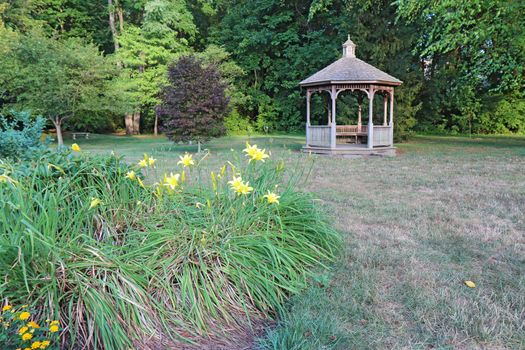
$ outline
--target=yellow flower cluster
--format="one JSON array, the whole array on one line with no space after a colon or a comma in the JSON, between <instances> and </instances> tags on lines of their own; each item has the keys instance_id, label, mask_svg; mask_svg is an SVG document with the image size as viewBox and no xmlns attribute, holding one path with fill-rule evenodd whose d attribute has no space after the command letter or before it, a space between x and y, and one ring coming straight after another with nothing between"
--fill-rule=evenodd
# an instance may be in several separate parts
<instances>
[{"instance_id":1,"label":"yellow flower cluster","mask_svg":"<svg viewBox=\"0 0 525 350\"><path fill-rule=\"evenodd\" d=\"M31 314L29 311L24 311L29 305L24 305L20 307L19 311L16 311L12 305L6 304L1 309L2 313L0 317L0 321L6 319L12 322L3 322L6 329L12 325L14 328L12 334L16 334L20 337L18 343L25 346L16 349L19 350L24 350L47 349L51 344L51 340L40 338L48 331L48 336L59 331L59 321L57 320L51 321L47 319L48 327L42 328L37 322L30 320ZM29 340L33 340L32 343L25 345Z\"/></svg>"},{"instance_id":2,"label":"yellow flower cluster","mask_svg":"<svg viewBox=\"0 0 525 350\"><path fill-rule=\"evenodd\" d=\"M264 162L267 157L268 159L269 155L267 154L265 149L260 149L255 145L250 145L247 141L246 143L246 147L243 151L249 159L249 162L254 161L260 161Z\"/></svg>"},{"instance_id":3,"label":"yellow flower cluster","mask_svg":"<svg viewBox=\"0 0 525 350\"><path fill-rule=\"evenodd\" d=\"M228 184L230 184L232 190L238 194L236 195L246 195L253 191L253 187L249 187L249 182L244 182L240 176L236 177L234 176L233 180L229 181Z\"/></svg>"},{"instance_id":4,"label":"yellow flower cluster","mask_svg":"<svg viewBox=\"0 0 525 350\"><path fill-rule=\"evenodd\" d=\"M156 195L160 197L166 189L170 194L176 189L180 187L185 180L185 170L180 173L175 173L171 172L169 175L165 174L161 182L154 185ZM228 182L232 191L239 196L247 195L255 191L248 181L244 181L241 176L238 174L233 176L232 180ZM257 162L260 161L264 162L269 156L264 149L257 148L257 145L250 145L247 141L246 147L243 151L249 159L249 163L253 161ZM177 164L183 168L190 168L197 165L191 154L187 153L180 156ZM154 167L156 160L145 153L143 159L139 161L137 165L141 168ZM213 189L216 193L218 185L218 179L223 178L227 165L222 166L218 176L213 171L211 174ZM273 192L269 191L261 197L264 198L268 204L279 204L279 200L280 196ZM137 180L141 187L146 188L138 174L133 170L129 170L124 177L132 181ZM97 199L93 199L91 208L104 203ZM234 165L228 162L234 174L236 169Z\"/></svg>"},{"instance_id":5,"label":"yellow flower cluster","mask_svg":"<svg viewBox=\"0 0 525 350\"><path fill-rule=\"evenodd\" d=\"M156 159L153 158L148 156L145 152L144 155L143 159L138 162L138 166L142 168L146 168L149 167L154 168L155 166Z\"/></svg>"},{"instance_id":6,"label":"yellow flower cluster","mask_svg":"<svg viewBox=\"0 0 525 350\"><path fill-rule=\"evenodd\" d=\"M234 176L232 180L227 183L230 185L232 191L233 191L238 195L247 195L253 191L253 187L249 186L249 182L244 182L241 176L237 175L238 176ZM269 191L263 196L267 201L268 204L279 204L279 200L280 196L273 192Z\"/></svg>"}]
</instances>

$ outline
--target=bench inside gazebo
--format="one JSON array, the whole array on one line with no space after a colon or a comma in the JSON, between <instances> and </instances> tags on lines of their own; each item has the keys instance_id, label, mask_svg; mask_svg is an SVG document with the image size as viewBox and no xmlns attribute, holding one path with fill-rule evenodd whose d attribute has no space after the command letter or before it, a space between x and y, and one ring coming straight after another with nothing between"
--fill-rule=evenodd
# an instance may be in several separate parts
<instances>
[{"instance_id":1,"label":"bench inside gazebo","mask_svg":"<svg viewBox=\"0 0 525 350\"><path fill-rule=\"evenodd\" d=\"M393 143L394 115L394 87L403 83L398 79L357 58L355 54L356 45L349 38L343 45L343 57L330 65L301 82L300 86L306 88L306 144L302 149L307 152L330 154L354 154L358 155L377 154L395 155L395 148ZM357 118L357 125L337 125L337 98L344 91L361 92L368 98L368 118L367 125L362 125L362 99L358 99ZM311 100L313 94L327 92L331 100L327 125L311 125ZM375 96L381 96L383 104L381 123L378 125L374 125L374 107L374 100Z\"/></svg>"}]
</instances>

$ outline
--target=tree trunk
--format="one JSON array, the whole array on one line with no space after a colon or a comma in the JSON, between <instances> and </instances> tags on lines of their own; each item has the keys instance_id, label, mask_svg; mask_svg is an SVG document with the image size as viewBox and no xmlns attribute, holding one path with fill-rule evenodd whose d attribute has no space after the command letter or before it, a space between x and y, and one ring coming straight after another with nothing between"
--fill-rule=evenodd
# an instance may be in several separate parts
<instances>
[{"instance_id":1,"label":"tree trunk","mask_svg":"<svg viewBox=\"0 0 525 350\"><path fill-rule=\"evenodd\" d=\"M154 136L158 136L158 117L157 113L155 113L154 130Z\"/></svg>"},{"instance_id":2,"label":"tree trunk","mask_svg":"<svg viewBox=\"0 0 525 350\"><path fill-rule=\"evenodd\" d=\"M57 139L58 144L59 148L63 146L64 145L62 132L61 127L62 119L57 117L58 118L54 118L52 121L56 129Z\"/></svg>"},{"instance_id":3,"label":"tree trunk","mask_svg":"<svg viewBox=\"0 0 525 350\"><path fill-rule=\"evenodd\" d=\"M132 135L134 130L133 129L133 114L131 113L127 113L125 116L125 121L126 135Z\"/></svg>"},{"instance_id":4,"label":"tree trunk","mask_svg":"<svg viewBox=\"0 0 525 350\"><path fill-rule=\"evenodd\" d=\"M140 134L140 120L141 114L140 110L138 110L134 112L133 117L133 134Z\"/></svg>"},{"instance_id":5,"label":"tree trunk","mask_svg":"<svg viewBox=\"0 0 525 350\"><path fill-rule=\"evenodd\" d=\"M113 0L108 0L109 20L109 24L114 44L114 49L116 53L119 49L119 46L117 36L117 31L115 23L115 15L113 3Z\"/></svg>"},{"instance_id":6,"label":"tree trunk","mask_svg":"<svg viewBox=\"0 0 525 350\"><path fill-rule=\"evenodd\" d=\"M117 9L117 13L119 21L119 24L120 34L122 34L124 30L124 26L123 11L122 6L119 4L118 3Z\"/></svg>"}]
</instances>

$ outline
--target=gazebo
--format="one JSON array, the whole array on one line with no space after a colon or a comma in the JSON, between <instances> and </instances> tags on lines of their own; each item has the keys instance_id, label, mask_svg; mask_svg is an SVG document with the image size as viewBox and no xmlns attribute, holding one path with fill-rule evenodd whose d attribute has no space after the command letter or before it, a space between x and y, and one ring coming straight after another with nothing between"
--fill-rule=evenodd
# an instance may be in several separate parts
<instances>
[{"instance_id":1,"label":"gazebo","mask_svg":"<svg viewBox=\"0 0 525 350\"><path fill-rule=\"evenodd\" d=\"M403 84L400 80L355 57L356 46L349 38L343 45L343 57L306 79L300 82L300 86L306 88L306 144L302 149L307 152L330 154L378 154L395 155L395 149L393 145L393 127L394 87ZM362 99L358 99L357 125L337 125L336 121L337 99L340 93L346 91L363 91L368 100L368 125L362 125ZM311 125L311 96L317 92L328 92L331 99L331 108L329 108L327 125ZM374 125L374 98L377 94L383 97L383 115L378 125Z\"/></svg>"}]
</instances>

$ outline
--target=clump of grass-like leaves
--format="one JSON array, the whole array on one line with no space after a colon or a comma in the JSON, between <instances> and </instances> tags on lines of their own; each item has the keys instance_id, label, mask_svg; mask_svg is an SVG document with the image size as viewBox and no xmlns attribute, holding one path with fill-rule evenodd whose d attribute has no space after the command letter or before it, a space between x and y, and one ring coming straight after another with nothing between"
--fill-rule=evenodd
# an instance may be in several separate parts
<instances>
[{"instance_id":1,"label":"clump of grass-like leaves","mask_svg":"<svg viewBox=\"0 0 525 350\"><path fill-rule=\"evenodd\" d=\"M213 174L204 174L190 156L181 161L181 165L159 183L147 185L141 168L153 169L155 160L147 157L139 166L129 166L116 156L96 157L59 152L46 154L32 163L0 164L0 269L1 273L0 296L9 302L30 303L38 310L54 310L47 317L62 320L62 348L84 347L90 349L167 348L181 341L189 341L193 336L217 333L224 324L235 326L253 318L268 317L281 307L285 299L303 288L312 271L334 258L340 240L310 196L297 190L295 176L284 177L284 164L256 156L252 162L238 161L236 165L229 163ZM242 177L243 189L231 181Z\"/></svg>"}]
</instances>

